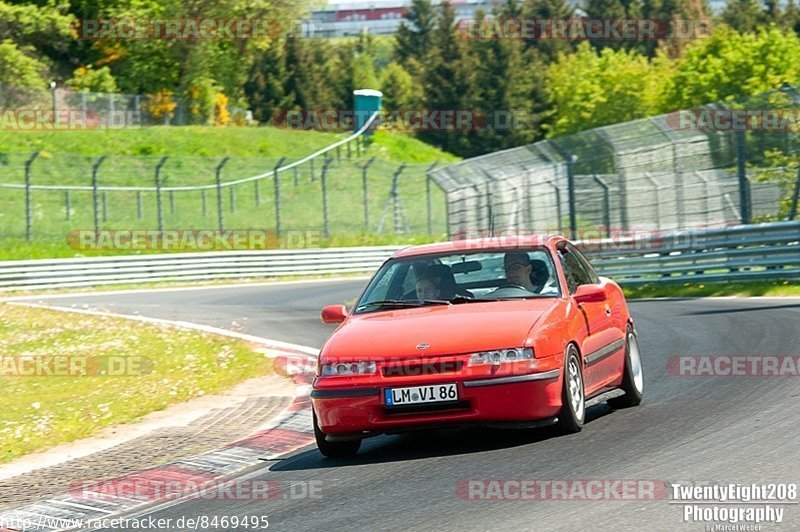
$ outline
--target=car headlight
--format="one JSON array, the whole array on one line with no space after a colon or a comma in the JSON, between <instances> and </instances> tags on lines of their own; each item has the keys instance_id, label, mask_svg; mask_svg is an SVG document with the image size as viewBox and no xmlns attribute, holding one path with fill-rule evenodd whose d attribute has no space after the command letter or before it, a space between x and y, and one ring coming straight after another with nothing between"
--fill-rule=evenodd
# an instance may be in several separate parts
<instances>
[{"instance_id":1,"label":"car headlight","mask_svg":"<svg viewBox=\"0 0 800 532\"><path fill-rule=\"evenodd\" d=\"M508 349L502 349L490 351L474 353L470 355L468 366L472 366L488 364L493 365L499 365L505 363L532 360L534 357L532 348L512 348Z\"/></svg>"},{"instance_id":2,"label":"car headlight","mask_svg":"<svg viewBox=\"0 0 800 532\"><path fill-rule=\"evenodd\" d=\"M377 373L377 367L375 362L344 362L340 363L323 364L320 369L320 374L323 376L349 376L356 375L373 374Z\"/></svg>"}]
</instances>

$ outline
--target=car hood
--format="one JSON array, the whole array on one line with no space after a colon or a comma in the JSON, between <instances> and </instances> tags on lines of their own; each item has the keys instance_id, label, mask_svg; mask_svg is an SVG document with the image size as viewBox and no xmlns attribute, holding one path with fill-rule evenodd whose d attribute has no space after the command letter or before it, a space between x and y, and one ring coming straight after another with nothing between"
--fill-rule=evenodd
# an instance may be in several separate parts
<instances>
[{"instance_id":1,"label":"car hood","mask_svg":"<svg viewBox=\"0 0 800 532\"><path fill-rule=\"evenodd\" d=\"M456 354L510 347L523 347L529 332L540 316L559 301L554 298L543 299L438 305L352 315L334 332L323 347L321 354L325 356L352 358L398 357L403 358ZM422 344L428 344L426 349L417 348Z\"/></svg>"}]
</instances>

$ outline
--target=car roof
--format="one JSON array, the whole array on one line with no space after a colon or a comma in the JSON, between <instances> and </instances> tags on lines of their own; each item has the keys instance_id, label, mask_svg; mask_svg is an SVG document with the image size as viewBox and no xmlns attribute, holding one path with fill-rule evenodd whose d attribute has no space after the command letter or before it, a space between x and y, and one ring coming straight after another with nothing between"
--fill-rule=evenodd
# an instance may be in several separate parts
<instances>
[{"instance_id":1,"label":"car roof","mask_svg":"<svg viewBox=\"0 0 800 532\"><path fill-rule=\"evenodd\" d=\"M410 257L414 256L432 254L466 251L493 250L511 250L526 247L543 246L566 239L562 236L556 235L535 235L515 236L504 236L450 241L407 247L400 250L392 256L396 258Z\"/></svg>"}]
</instances>

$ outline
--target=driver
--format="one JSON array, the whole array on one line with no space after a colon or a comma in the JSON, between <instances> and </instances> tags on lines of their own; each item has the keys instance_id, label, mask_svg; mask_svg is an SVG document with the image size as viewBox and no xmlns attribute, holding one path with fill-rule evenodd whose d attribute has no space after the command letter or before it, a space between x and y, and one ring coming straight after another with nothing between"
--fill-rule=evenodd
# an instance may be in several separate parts
<instances>
[{"instance_id":1,"label":"driver","mask_svg":"<svg viewBox=\"0 0 800 532\"><path fill-rule=\"evenodd\" d=\"M504 257L504 267L506 278L508 283L520 286L531 292L534 292L534 287L531 278L532 267L529 255L523 251L507 252Z\"/></svg>"}]
</instances>

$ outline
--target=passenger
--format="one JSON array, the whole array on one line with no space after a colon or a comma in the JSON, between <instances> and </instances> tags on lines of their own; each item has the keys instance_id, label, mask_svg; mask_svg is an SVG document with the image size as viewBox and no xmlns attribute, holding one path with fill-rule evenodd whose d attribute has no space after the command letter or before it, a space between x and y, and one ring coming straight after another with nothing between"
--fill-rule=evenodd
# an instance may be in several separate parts
<instances>
[{"instance_id":1,"label":"passenger","mask_svg":"<svg viewBox=\"0 0 800 532\"><path fill-rule=\"evenodd\" d=\"M438 291L436 298L441 299L450 300L457 297L474 298L472 293L458 286L455 280L454 276L450 267L444 264L435 264L428 267L420 278L427 278L432 279Z\"/></svg>"},{"instance_id":2,"label":"passenger","mask_svg":"<svg viewBox=\"0 0 800 532\"><path fill-rule=\"evenodd\" d=\"M419 299L424 299L428 300L433 299L439 299L441 296L441 292L438 285L436 277L424 275L417 280L415 285L416 291L416 297Z\"/></svg>"}]
</instances>

